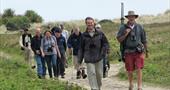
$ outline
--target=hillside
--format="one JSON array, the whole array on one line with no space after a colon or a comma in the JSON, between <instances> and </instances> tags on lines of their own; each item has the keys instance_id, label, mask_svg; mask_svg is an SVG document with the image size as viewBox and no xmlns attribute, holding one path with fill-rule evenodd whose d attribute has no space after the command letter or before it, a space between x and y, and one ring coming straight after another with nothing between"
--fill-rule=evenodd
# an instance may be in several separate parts
<instances>
[{"instance_id":1,"label":"hillside","mask_svg":"<svg viewBox=\"0 0 170 90\"><path fill-rule=\"evenodd\" d=\"M56 90L56 88L60 88L57 90L67 90L64 88L74 88L71 90L80 90L80 87L76 86L70 86L65 82L60 81L56 80L39 80L36 76L36 75L35 71L28 69L28 67L23 61L23 55L18 44L19 35L17 31L16 32L12 32L6 31L4 27L2 26L1 25L0 32L0 90L11 90L9 89L16 90ZM145 83L153 84L153 86L157 86L168 87L170 86L170 68L169 70L170 64L170 39L169 41L170 35L170 21L169 19L170 11L166 11L165 13L155 16L143 16L137 20L143 24L147 34L148 40L149 53L149 57L145 61L145 67L143 71L143 79ZM110 22L103 22L101 23L100 23L103 29L103 31L106 35L109 41L111 48L109 56L109 60L113 63L120 63L118 62L119 56L116 54L119 50L119 44L116 39L115 37L119 27L119 24ZM75 24L79 26L80 26L81 32L85 30L84 22L82 21L71 21L69 22L65 22L66 28L67 30L71 30L71 29ZM118 77L123 80L127 80L126 74L124 68L122 68L117 76ZM43 30L47 30L47 24L39 24L42 25ZM31 30L32 32L35 28L37 26L33 23ZM55 22L57 23L51 23L49 24L56 25L60 22Z\"/></svg>"}]
</instances>

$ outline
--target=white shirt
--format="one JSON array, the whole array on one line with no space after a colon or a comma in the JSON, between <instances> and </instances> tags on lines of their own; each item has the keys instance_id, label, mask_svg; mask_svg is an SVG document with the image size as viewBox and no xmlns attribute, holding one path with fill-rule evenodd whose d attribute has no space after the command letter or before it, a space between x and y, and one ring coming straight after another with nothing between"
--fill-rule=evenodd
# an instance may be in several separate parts
<instances>
[{"instance_id":1,"label":"white shirt","mask_svg":"<svg viewBox=\"0 0 170 90\"><path fill-rule=\"evenodd\" d=\"M69 37L69 32L67 30L63 30L62 33L63 36L66 40L67 41Z\"/></svg>"},{"instance_id":2,"label":"white shirt","mask_svg":"<svg viewBox=\"0 0 170 90\"><path fill-rule=\"evenodd\" d=\"M133 29L135 25L133 24L134 25L129 25L131 29Z\"/></svg>"}]
</instances>

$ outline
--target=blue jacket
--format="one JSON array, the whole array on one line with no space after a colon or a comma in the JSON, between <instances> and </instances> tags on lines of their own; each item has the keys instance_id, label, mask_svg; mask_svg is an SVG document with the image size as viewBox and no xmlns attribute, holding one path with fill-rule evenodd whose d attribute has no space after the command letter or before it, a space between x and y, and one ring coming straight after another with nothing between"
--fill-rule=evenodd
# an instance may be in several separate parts
<instances>
[{"instance_id":1,"label":"blue jacket","mask_svg":"<svg viewBox=\"0 0 170 90\"><path fill-rule=\"evenodd\" d=\"M66 49L67 47L65 38L61 35L58 39L56 36L57 42L57 44L61 54L64 55L66 51Z\"/></svg>"},{"instance_id":2,"label":"blue jacket","mask_svg":"<svg viewBox=\"0 0 170 90\"><path fill-rule=\"evenodd\" d=\"M67 42L68 49L69 48L73 48L73 55L78 55L79 45L80 47L81 32L78 37L74 32L72 35L71 34Z\"/></svg>"}]
</instances>

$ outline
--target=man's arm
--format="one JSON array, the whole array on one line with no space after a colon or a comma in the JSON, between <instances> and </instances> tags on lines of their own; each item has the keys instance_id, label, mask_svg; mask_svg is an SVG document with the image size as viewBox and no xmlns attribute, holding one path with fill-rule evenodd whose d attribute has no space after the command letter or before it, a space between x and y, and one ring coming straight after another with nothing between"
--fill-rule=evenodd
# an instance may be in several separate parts
<instances>
[{"instance_id":1,"label":"man's arm","mask_svg":"<svg viewBox=\"0 0 170 90\"><path fill-rule=\"evenodd\" d=\"M142 31L143 31L141 35L141 40L143 44L144 45L146 58L148 57L148 51L149 53L147 45L146 33L144 29L143 28L142 26Z\"/></svg>"},{"instance_id":2,"label":"man's arm","mask_svg":"<svg viewBox=\"0 0 170 90\"><path fill-rule=\"evenodd\" d=\"M22 36L20 36L19 43L20 46L23 47L24 47L23 43L22 42Z\"/></svg>"},{"instance_id":3,"label":"man's arm","mask_svg":"<svg viewBox=\"0 0 170 90\"><path fill-rule=\"evenodd\" d=\"M124 33L123 35L117 37L117 40L120 42L118 43L122 43L126 38L130 32L132 30L129 28L127 28Z\"/></svg>"},{"instance_id":4,"label":"man's arm","mask_svg":"<svg viewBox=\"0 0 170 90\"><path fill-rule=\"evenodd\" d=\"M67 47L66 40L63 36L64 42L65 43L63 43L65 51L67 50Z\"/></svg>"}]
</instances>

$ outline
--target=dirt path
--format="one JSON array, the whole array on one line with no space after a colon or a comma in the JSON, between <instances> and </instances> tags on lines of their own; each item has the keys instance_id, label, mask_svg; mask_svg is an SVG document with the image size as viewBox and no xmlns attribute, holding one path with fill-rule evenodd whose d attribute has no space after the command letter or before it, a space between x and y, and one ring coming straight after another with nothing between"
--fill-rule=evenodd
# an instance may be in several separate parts
<instances>
[{"instance_id":1,"label":"dirt path","mask_svg":"<svg viewBox=\"0 0 170 90\"><path fill-rule=\"evenodd\" d=\"M123 65L124 64L120 64L120 63L118 64L112 64L111 66L111 70L110 68L108 77L103 79L102 81L103 85L102 86L102 90L128 90L128 82L119 80L116 76L117 75L119 70ZM74 67L68 67L70 68L66 68L66 72L65 79L61 79L60 77L60 80L69 81L67 82L77 84L88 89L89 90L90 90L89 84L88 83L88 79L78 79L77 81L76 77L76 73L75 73L76 71L72 68ZM152 86L144 85L143 88L143 90L170 90L170 89L163 88ZM138 90L137 89L135 84L134 90Z\"/></svg>"}]
</instances>

